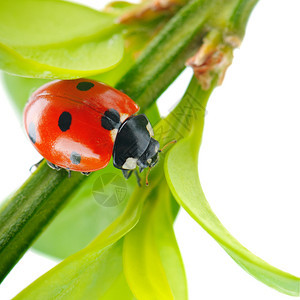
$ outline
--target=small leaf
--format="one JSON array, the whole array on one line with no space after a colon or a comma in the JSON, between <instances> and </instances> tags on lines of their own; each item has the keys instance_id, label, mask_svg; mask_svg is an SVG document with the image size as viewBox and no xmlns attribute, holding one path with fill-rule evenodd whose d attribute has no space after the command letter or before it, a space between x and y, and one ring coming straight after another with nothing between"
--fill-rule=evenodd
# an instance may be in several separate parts
<instances>
[{"instance_id":1,"label":"small leaf","mask_svg":"<svg viewBox=\"0 0 300 300\"><path fill-rule=\"evenodd\" d=\"M141 188L137 187L136 178L132 176L127 182L127 186L126 199L116 207L110 208L96 204L96 201L92 194L95 179L106 174L114 174L121 177L120 172L111 165L102 170L96 172L94 177L92 174L82 186L79 191L61 213L49 226L37 241L34 248L49 255L60 258L64 258L69 255L83 248L97 235L99 236L87 247L96 247L101 249L113 243L119 239L130 230L139 220L144 201L150 192L150 189L145 190ZM105 188L105 192L102 196L104 197L115 192L115 185L107 184ZM97 198L98 202L101 199Z\"/></svg>"},{"instance_id":2,"label":"small leaf","mask_svg":"<svg viewBox=\"0 0 300 300\"><path fill-rule=\"evenodd\" d=\"M130 290L126 282L123 272L122 256L123 238L114 244L100 251L96 248L89 251L82 251L70 257L48 272L34 282L14 298L15 300L28 299L41 299L45 300L56 299L72 300L81 299L101 299L105 300L120 299L128 300L135 299Z\"/></svg>"},{"instance_id":3,"label":"small leaf","mask_svg":"<svg viewBox=\"0 0 300 300\"><path fill-rule=\"evenodd\" d=\"M17 109L19 113L22 113L25 105L29 98L31 94L41 86L46 83L50 81L48 80L42 79L28 78L17 76L10 75L6 73L2 73L2 76L3 84L11 99Z\"/></svg>"},{"instance_id":4,"label":"small leaf","mask_svg":"<svg viewBox=\"0 0 300 300\"><path fill-rule=\"evenodd\" d=\"M89 244L97 235L111 224L117 217L121 215L136 184L135 178L127 181L123 178L122 173L111 164L104 169L91 174L63 210L47 228L38 239L33 246L33 248L46 254L58 258L63 259L80 250ZM112 206L105 204L106 199L115 195L116 191L121 184L122 194L119 198L121 202ZM116 181L117 186L110 183L110 178ZM93 193L99 191L95 197ZM101 186L96 184L100 182Z\"/></svg>"},{"instance_id":5,"label":"small leaf","mask_svg":"<svg viewBox=\"0 0 300 300\"><path fill-rule=\"evenodd\" d=\"M17 47L29 47L46 46L72 42L80 40L84 41L96 35L100 35L111 30L114 25L114 17L109 14L97 11L87 7L70 2L57 0L45 0L41 1L35 0L16 0L12 1L0 1L0 43L12 48Z\"/></svg>"},{"instance_id":6,"label":"small leaf","mask_svg":"<svg viewBox=\"0 0 300 300\"><path fill-rule=\"evenodd\" d=\"M193 125L188 136L177 143L168 153L165 160L165 173L168 184L176 200L225 250L240 266L257 279L269 286L289 295L300 296L300 278L294 276L278 269L270 265L252 253L244 247L229 233L216 216L211 209L206 199L199 181L198 170L198 151L202 137L204 122L204 114L196 112L197 117L193 119ZM205 109L207 99L203 96L203 92L194 79L190 86L194 99L201 101ZM183 101L178 105L183 107L186 103Z\"/></svg>"},{"instance_id":7,"label":"small leaf","mask_svg":"<svg viewBox=\"0 0 300 300\"><path fill-rule=\"evenodd\" d=\"M87 248L91 247L92 248L96 247L101 249L117 241L126 234L136 225L139 220L141 215L144 202L149 196L151 194L151 190L144 187L137 187L133 192L122 214L115 220L103 231L99 235L92 243L87 246ZM159 179L157 177L157 182Z\"/></svg>"},{"instance_id":8,"label":"small leaf","mask_svg":"<svg viewBox=\"0 0 300 300\"><path fill-rule=\"evenodd\" d=\"M87 71L100 69L105 69L115 64L116 57L121 58L123 53L123 49L121 54L119 50L123 48L123 40L120 34L115 34L110 36L104 37L100 36L99 38L93 39L84 43L74 43L66 45L67 46L62 45L45 49L20 47L15 48L15 50L28 60L39 62L39 63L63 69L68 69L82 71ZM94 56L99 54L99 58Z\"/></svg>"},{"instance_id":9,"label":"small leaf","mask_svg":"<svg viewBox=\"0 0 300 300\"><path fill-rule=\"evenodd\" d=\"M127 285L124 284L124 280L120 277L123 271L121 254L123 243L122 237L135 226L139 219L141 214L144 202L151 192L150 189L137 187L130 198L123 213L108 227L90 244L85 248L69 257L34 282L19 294L15 299L59 299L63 294L64 299L103 299L121 299L133 299L132 295L128 292ZM120 282L123 287L126 286L126 290L123 298L123 291L118 287L116 282ZM113 295L116 293L120 298L106 298L103 296ZM112 291L111 288L116 289L120 291ZM158 177L156 183L160 180Z\"/></svg>"},{"instance_id":10,"label":"small leaf","mask_svg":"<svg viewBox=\"0 0 300 300\"><path fill-rule=\"evenodd\" d=\"M149 300L156 299L177 299L182 300L187 299L187 289L184 268L173 230L173 223L175 215L172 212L172 207L170 193L166 183L163 179L155 193L151 194L144 207L141 219L137 225L125 236L124 241L123 255L125 276L134 295L139 299Z\"/></svg>"},{"instance_id":11,"label":"small leaf","mask_svg":"<svg viewBox=\"0 0 300 300\"><path fill-rule=\"evenodd\" d=\"M17 0L12 3L3 1L0 4L0 68L9 73L25 77L48 78L74 78L90 76L109 70L122 59L124 48L123 38L121 32L122 25L115 23L115 17L109 14L100 12L80 5L58 0L39 1L35 0Z\"/></svg>"},{"instance_id":12,"label":"small leaf","mask_svg":"<svg viewBox=\"0 0 300 300\"><path fill-rule=\"evenodd\" d=\"M74 44L59 45L53 48L42 49L38 48L27 48L21 47L12 49L0 43L0 68L6 72L15 75L27 77L44 78L54 79L58 78L63 79L69 79L89 76L103 72L110 69L122 59L123 55L123 37L119 34L114 34L113 36L99 37L93 40L84 43Z\"/></svg>"}]
</instances>

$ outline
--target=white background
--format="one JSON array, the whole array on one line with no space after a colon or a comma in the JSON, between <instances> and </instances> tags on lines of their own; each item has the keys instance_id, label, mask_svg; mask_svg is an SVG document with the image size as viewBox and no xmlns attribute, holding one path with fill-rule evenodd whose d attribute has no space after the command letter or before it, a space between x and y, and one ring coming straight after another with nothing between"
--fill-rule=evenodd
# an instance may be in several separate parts
<instances>
[{"instance_id":1,"label":"white background","mask_svg":"<svg viewBox=\"0 0 300 300\"><path fill-rule=\"evenodd\" d=\"M222 86L214 92L209 102L200 157L199 171L204 191L213 209L228 230L247 248L273 265L300 277L299 241L300 215L300 94L299 86L300 52L299 32L300 26L299 12L300 2L296 0L261 0L252 14L243 44L235 53L234 63L228 71ZM181 210L175 224L175 230L187 272L190 300L202 299L286 299L290 297L279 293L255 280L240 268L200 226ZM2 85L0 85L1 170L1 199L5 198L29 176L28 168L40 158L26 138L19 118L11 107ZM8 276L0 287L0 299L9 299L57 263L51 260L29 251ZM192 72L188 71L173 84L171 91L167 91L160 100L161 111L165 113L168 109L168 105L182 93ZM92 6L99 8L98 1L82 1Z\"/></svg>"}]
</instances>

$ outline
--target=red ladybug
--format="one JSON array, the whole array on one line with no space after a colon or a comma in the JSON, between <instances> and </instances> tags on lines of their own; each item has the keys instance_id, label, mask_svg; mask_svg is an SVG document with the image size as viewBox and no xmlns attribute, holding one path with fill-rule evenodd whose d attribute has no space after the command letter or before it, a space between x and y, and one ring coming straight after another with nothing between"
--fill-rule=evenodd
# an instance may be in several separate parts
<instances>
[{"instance_id":1,"label":"red ladybug","mask_svg":"<svg viewBox=\"0 0 300 300\"><path fill-rule=\"evenodd\" d=\"M135 102L123 93L102 83L87 79L79 79L77 80L59 80L48 83L37 90L30 98L24 110L24 120L26 132L37 151L46 159L50 167L57 169L64 168L68 170L78 171L86 174L104 168L109 162L113 154L113 163L115 167L122 170L127 179L138 166L141 173L144 168L154 166L158 160L159 144L153 137L153 130L149 121L145 115L134 115L140 109Z\"/></svg>"}]
</instances>

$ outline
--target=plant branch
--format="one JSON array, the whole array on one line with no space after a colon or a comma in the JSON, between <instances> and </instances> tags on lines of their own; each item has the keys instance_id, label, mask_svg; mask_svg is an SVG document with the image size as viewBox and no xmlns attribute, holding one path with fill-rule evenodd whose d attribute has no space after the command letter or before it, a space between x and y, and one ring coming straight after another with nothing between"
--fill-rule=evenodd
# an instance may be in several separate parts
<instances>
[{"instance_id":1,"label":"plant branch","mask_svg":"<svg viewBox=\"0 0 300 300\"><path fill-rule=\"evenodd\" d=\"M0 277L3 281L5 277L34 241L57 212L61 210L66 201L76 190L85 178L79 173L72 173L72 178L68 178L65 171L58 172L49 168L44 161L40 166L23 185L3 206L0 211Z\"/></svg>"},{"instance_id":2,"label":"plant branch","mask_svg":"<svg viewBox=\"0 0 300 300\"><path fill-rule=\"evenodd\" d=\"M213 9L215 1L203 0L194 0L180 10L169 22L138 59L136 63L126 75L121 80L116 86L116 88L122 90L131 97L141 106L144 111L173 81L181 72L185 67L185 63L188 58L195 53L201 43L202 38L206 31L204 27L205 22L211 13Z\"/></svg>"},{"instance_id":3,"label":"plant branch","mask_svg":"<svg viewBox=\"0 0 300 300\"><path fill-rule=\"evenodd\" d=\"M149 45L135 64L116 86L134 99L144 110L156 101L157 97L166 89L185 67L185 62L200 46L203 36L208 30L206 23L213 15L215 20L219 12L223 12L225 7L227 14L225 18L230 16L235 28L245 26L247 22L241 21L247 19L253 6L247 4L256 2L252 0L245 1L231 0L193 0L184 7L169 21L165 27ZM37 237L67 202L79 186L84 183L86 178L79 173L73 172L71 178L68 178L66 172L62 171L58 172L50 169L44 162L30 177L20 189L8 200L0 211L0 280L1 282ZM239 17L234 18L234 13L238 7ZM223 29L227 26L225 19Z\"/></svg>"}]
</instances>

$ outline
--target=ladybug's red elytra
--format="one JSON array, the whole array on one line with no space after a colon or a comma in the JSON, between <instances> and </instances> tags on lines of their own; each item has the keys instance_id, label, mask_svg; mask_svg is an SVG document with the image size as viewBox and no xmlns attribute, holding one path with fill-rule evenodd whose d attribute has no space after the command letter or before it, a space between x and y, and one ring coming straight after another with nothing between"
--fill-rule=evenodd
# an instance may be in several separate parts
<instances>
[{"instance_id":1,"label":"ladybug's red elytra","mask_svg":"<svg viewBox=\"0 0 300 300\"><path fill-rule=\"evenodd\" d=\"M147 167L152 167L158 162L159 144L153 137L154 133L151 124L145 115L135 115L139 108L133 100L123 93L105 84L87 79L79 79L75 80L57 80L44 85L32 94L24 110L24 122L26 131L35 148L47 161L50 167L57 169L63 168L69 170L81 172L85 174L104 168L109 162L112 155L115 168L121 169L127 179L138 166L140 173Z\"/></svg>"}]
</instances>

